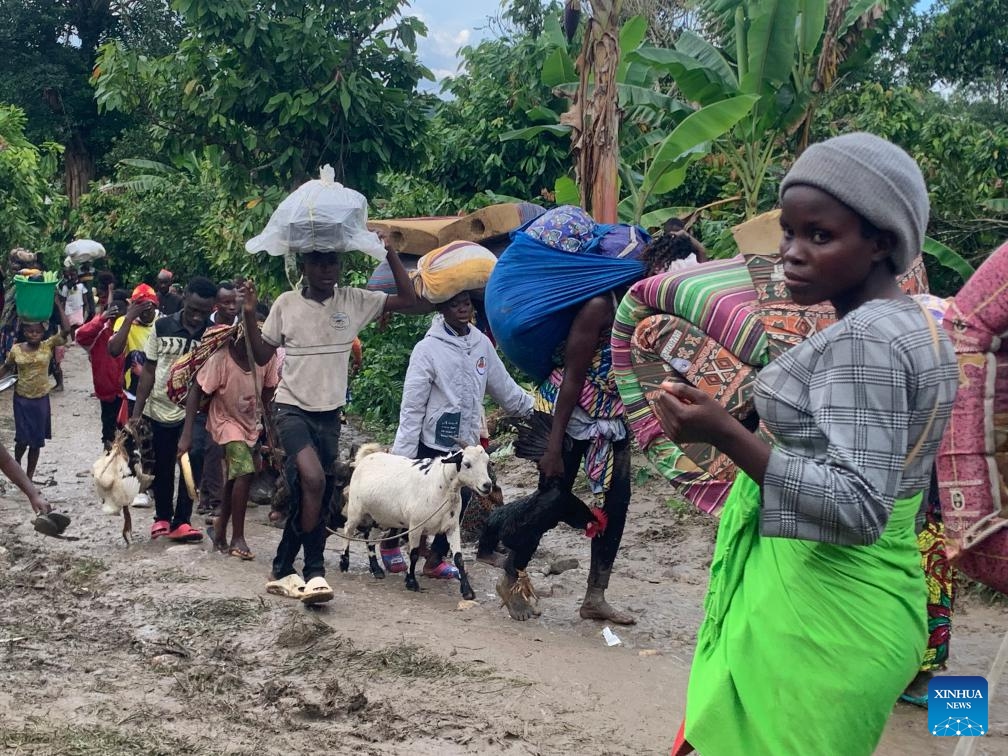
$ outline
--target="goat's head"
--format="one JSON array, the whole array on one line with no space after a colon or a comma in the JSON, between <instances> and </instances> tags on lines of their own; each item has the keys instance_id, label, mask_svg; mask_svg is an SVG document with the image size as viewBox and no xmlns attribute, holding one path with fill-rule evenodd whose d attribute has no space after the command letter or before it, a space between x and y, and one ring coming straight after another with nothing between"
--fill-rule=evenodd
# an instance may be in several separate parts
<instances>
[{"instance_id":1,"label":"goat's head","mask_svg":"<svg viewBox=\"0 0 1008 756\"><path fill-rule=\"evenodd\" d=\"M489 472L489 457L482 446L468 446L441 459L443 464L456 466L457 476L462 485L471 489L482 495L486 495L491 491L493 484Z\"/></svg>"}]
</instances>

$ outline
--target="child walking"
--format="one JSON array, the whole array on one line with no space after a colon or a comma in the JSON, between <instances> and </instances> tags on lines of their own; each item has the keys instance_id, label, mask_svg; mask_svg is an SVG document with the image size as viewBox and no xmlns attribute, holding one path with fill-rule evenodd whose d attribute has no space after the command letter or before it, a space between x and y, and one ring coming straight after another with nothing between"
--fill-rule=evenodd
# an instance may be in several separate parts
<instances>
[{"instance_id":1,"label":"child walking","mask_svg":"<svg viewBox=\"0 0 1008 756\"><path fill-rule=\"evenodd\" d=\"M51 439L51 421L49 367L56 348L65 345L70 328L66 315L56 297L57 310L60 320L60 330L48 339L44 337L46 327L44 323L22 321L20 330L23 341L16 343L8 354L3 367L0 371L0 380L15 371L18 379L14 389L13 410L15 425L15 456L17 463L21 465L24 454L28 450L27 478L33 479L41 450L47 439Z\"/></svg>"},{"instance_id":2,"label":"child walking","mask_svg":"<svg viewBox=\"0 0 1008 756\"><path fill-rule=\"evenodd\" d=\"M275 399L275 415L278 434L289 465L295 467L298 481L266 591L298 599L307 604L331 601L334 592L325 580L324 553L326 534L322 513L333 487L333 465L337 459L340 428L339 410L345 403L351 343L361 330L382 314L412 307L417 302L413 286L397 254L387 247L387 258L399 293L393 295L336 285L340 272L340 257L336 252L312 251L298 254L298 265L306 284L300 291L285 291L275 302L261 332L253 326L257 301L254 283L249 279L239 288L244 300L243 315L257 364L265 366L282 345L285 349L284 365ZM304 580L296 573L293 561L304 548Z\"/></svg>"},{"instance_id":3,"label":"child walking","mask_svg":"<svg viewBox=\"0 0 1008 756\"><path fill-rule=\"evenodd\" d=\"M437 313L427 334L413 349L403 387L398 430L391 450L393 454L414 458L433 458L445 456L460 442L468 444L480 443L483 401L487 392L509 415L524 417L533 413L533 399L510 376L488 337L472 324L474 310L470 293L464 290L446 302L436 305ZM447 540L442 533L434 539L422 573L428 577L450 579L459 577L458 569L444 560L449 551ZM401 572L406 567L396 541L384 541L381 548L383 562L391 572ZM462 514L469 502L470 494L466 489L462 497Z\"/></svg>"},{"instance_id":4,"label":"child walking","mask_svg":"<svg viewBox=\"0 0 1008 756\"><path fill-rule=\"evenodd\" d=\"M246 560L255 559L244 536L245 516L250 487L255 470L253 451L260 434L260 414L257 405L268 406L279 380L276 354L263 366L249 363L244 335L240 333L228 345L210 356L199 370L187 396L185 425L178 445L179 457L191 450L194 420L206 396L210 399L207 414L207 430L214 443L222 447L225 484L219 512L213 523L213 545L220 552ZM266 318L261 309L257 315L257 328ZM232 527L231 540L227 541L227 527L230 519Z\"/></svg>"}]
</instances>

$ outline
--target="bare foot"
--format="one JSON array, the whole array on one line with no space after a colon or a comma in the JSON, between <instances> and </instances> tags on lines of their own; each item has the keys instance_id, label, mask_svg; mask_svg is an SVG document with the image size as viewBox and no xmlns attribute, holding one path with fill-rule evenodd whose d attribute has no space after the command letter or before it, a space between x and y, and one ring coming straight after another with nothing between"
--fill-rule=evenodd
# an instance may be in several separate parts
<instances>
[{"instance_id":1,"label":"bare foot","mask_svg":"<svg viewBox=\"0 0 1008 756\"><path fill-rule=\"evenodd\" d=\"M207 534L211 540L213 549L221 553L228 554L228 544L226 536L226 531L220 527L219 518L214 518L212 524L207 527Z\"/></svg>"},{"instance_id":2,"label":"bare foot","mask_svg":"<svg viewBox=\"0 0 1008 756\"><path fill-rule=\"evenodd\" d=\"M632 615L618 610L608 604L604 597L592 598L586 597L580 609L579 614L582 619L607 621L619 625L633 625L637 622Z\"/></svg>"},{"instance_id":3,"label":"bare foot","mask_svg":"<svg viewBox=\"0 0 1008 756\"><path fill-rule=\"evenodd\" d=\"M518 577L513 577L506 573L499 579L496 585L496 590L502 602L502 606L506 607L512 619L519 621L526 621L541 613L538 607L538 598L527 575L524 571L518 571Z\"/></svg>"}]
</instances>

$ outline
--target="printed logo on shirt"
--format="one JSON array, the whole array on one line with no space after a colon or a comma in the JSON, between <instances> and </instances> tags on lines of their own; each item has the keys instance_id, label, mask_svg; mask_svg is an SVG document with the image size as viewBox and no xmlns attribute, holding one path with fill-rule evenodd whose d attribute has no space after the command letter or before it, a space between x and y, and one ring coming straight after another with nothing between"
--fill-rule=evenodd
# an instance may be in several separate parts
<instances>
[{"instance_id":1,"label":"printed logo on shirt","mask_svg":"<svg viewBox=\"0 0 1008 756\"><path fill-rule=\"evenodd\" d=\"M988 681L982 676L935 676L928 683L928 727L933 736L982 736L988 732Z\"/></svg>"},{"instance_id":2,"label":"printed logo on shirt","mask_svg":"<svg viewBox=\"0 0 1008 756\"><path fill-rule=\"evenodd\" d=\"M480 356L476 363L476 371L480 376L485 375L487 367L487 361L485 356Z\"/></svg>"},{"instance_id":3,"label":"printed logo on shirt","mask_svg":"<svg viewBox=\"0 0 1008 756\"><path fill-rule=\"evenodd\" d=\"M346 330L349 326L350 323L348 314L344 312L338 312L331 315L330 320L332 327L338 330Z\"/></svg>"}]
</instances>

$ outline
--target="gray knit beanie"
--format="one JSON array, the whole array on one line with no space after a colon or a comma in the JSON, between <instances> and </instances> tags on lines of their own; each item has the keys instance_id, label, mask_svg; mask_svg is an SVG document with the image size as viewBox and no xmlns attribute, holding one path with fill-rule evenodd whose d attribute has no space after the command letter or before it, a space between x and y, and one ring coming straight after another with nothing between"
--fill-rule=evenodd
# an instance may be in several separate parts
<instances>
[{"instance_id":1,"label":"gray knit beanie","mask_svg":"<svg viewBox=\"0 0 1008 756\"><path fill-rule=\"evenodd\" d=\"M839 136L811 146L797 159L780 186L781 200L789 187L796 185L807 185L820 189L846 205L881 230L891 231L897 238L892 258L897 274L905 272L914 258L921 252L929 214L929 198L922 173L913 158L895 144L869 133L859 132Z\"/></svg>"}]
</instances>

